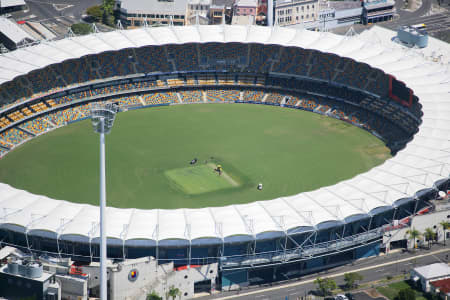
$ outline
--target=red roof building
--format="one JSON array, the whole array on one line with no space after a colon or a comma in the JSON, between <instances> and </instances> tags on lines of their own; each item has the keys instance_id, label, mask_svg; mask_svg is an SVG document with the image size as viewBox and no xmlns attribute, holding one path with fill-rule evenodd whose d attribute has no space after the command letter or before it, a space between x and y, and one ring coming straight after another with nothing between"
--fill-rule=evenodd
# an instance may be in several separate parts
<instances>
[{"instance_id":1,"label":"red roof building","mask_svg":"<svg viewBox=\"0 0 450 300\"><path fill-rule=\"evenodd\" d=\"M446 300L449 298L450 294L450 278L446 278L446 279L439 280L430 282L431 290L432 293L435 294L439 295L442 299Z\"/></svg>"}]
</instances>

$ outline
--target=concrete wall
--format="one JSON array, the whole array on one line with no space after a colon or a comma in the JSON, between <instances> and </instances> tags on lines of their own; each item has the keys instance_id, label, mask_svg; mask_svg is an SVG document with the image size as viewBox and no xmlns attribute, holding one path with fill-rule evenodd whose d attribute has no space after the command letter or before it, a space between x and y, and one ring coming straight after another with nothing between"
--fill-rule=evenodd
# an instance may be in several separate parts
<instances>
[{"instance_id":1,"label":"concrete wall","mask_svg":"<svg viewBox=\"0 0 450 300\"><path fill-rule=\"evenodd\" d=\"M155 259L148 257L137 259L129 260L115 265L109 268L109 292L110 300L127 299L145 300L146 296L153 291L159 295L166 299L170 289L174 287L179 289L180 293L179 299L188 299L193 297L194 293L194 283L210 279L214 283L218 273L218 267L217 263L196 268L189 268L175 272L173 263L158 265ZM130 278L130 272L136 271L137 275L135 280Z\"/></svg>"},{"instance_id":2,"label":"concrete wall","mask_svg":"<svg viewBox=\"0 0 450 300\"><path fill-rule=\"evenodd\" d=\"M437 240L441 243L444 239L444 233L441 226L438 224L442 221L450 221L450 219L446 217L450 215L450 210L441 211L432 213L416 216L411 220L411 226L389 231L390 232L386 232L383 238L383 242L388 248L389 243L401 240L408 239L408 248L414 248L414 243L410 240L406 232L412 228L416 229L422 233L424 232L426 228L432 228L434 232L437 232ZM422 235L420 244L427 243Z\"/></svg>"},{"instance_id":3,"label":"concrete wall","mask_svg":"<svg viewBox=\"0 0 450 300\"><path fill-rule=\"evenodd\" d=\"M87 280L81 278L77 278L73 276L63 275L55 275L55 278L61 287L61 299L67 299L88 300L88 284Z\"/></svg>"},{"instance_id":4,"label":"concrete wall","mask_svg":"<svg viewBox=\"0 0 450 300\"><path fill-rule=\"evenodd\" d=\"M148 257L129 260L118 264L114 267L110 268L109 282L110 286L109 291L111 300L116 299L122 299L129 298L136 299L147 293L146 287L148 286L158 279L157 273L158 267L155 259ZM137 274L134 279L130 275L133 270Z\"/></svg>"}]
</instances>

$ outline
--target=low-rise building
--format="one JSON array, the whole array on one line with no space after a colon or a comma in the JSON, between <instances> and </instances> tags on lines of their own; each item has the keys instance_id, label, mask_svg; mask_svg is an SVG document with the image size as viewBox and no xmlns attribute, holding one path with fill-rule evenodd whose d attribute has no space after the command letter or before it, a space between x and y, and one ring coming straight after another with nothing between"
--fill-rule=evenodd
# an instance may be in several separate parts
<instances>
[{"instance_id":1,"label":"low-rise building","mask_svg":"<svg viewBox=\"0 0 450 300\"><path fill-rule=\"evenodd\" d=\"M257 12L258 1L256 0L236 0L233 5L233 17L236 16L256 16Z\"/></svg>"},{"instance_id":2,"label":"low-rise building","mask_svg":"<svg viewBox=\"0 0 450 300\"><path fill-rule=\"evenodd\" d=\"M430 282L430 292L434 295L438 295L441 299L446 300L450 299L450 278L446 278L448 279L444 279Z\"/></svg>"},{"instance_id":3,"label":"low-rise building","mask_svg":"<svg viewBox=\"0 0 450 300\"><path fill-rule=\"evenodd\" d=\"M276 2L275 7L275 19L277 23L281 26L286 26L299 24L304 23L312 23L318 20L319 14L319 4L318 0L282 0Z\"/></svg>"},{"instance_id":4,"label":"low-rise building","mask_svg":"<svg viewBox=\"0 0 450 300\"><path fill-rule=\"evenodd\" d=\"M395 11L394 7L395 3L393 0L363 0L363 15L362 19L364 24L370 24L379 22L392 20L394 15Z\"/></svg>"},{"instance_id":5,"label":"low-rise building","mask_svg":"<svg viewBox=\"0 0 450 300\"><path fill-rule=\"evenodd\" d=\"M55 277L53 273L43 271L42 264L36 261L15 259L9 258L8 263L0 268L0 296L13 299L27 298L59 300L60 294L60 287L55 281Z\"/></svg>"},{"instance_id":6,"label":"low-rise building","mask_svg":"<svg viewBox=\"0 0 450 300\"><path fill-rule=\"evenodd\" d=\"M431 292L431 287L430 282L445 279L450 278L450 266L444 263L437 263L415 268L411 271L411 278L422 291L427 292Z\"/></svg>"},{"instance_id":7,"label":"low-rise building","mask_svg":"<svg viewBox=\"0 0 450 300\"><path fill-rule=\"evenodd\" d=\"M16 11L22 10L26 8L26 4L24 0L1 0L0 3L0 14L3 14L11 12Z\"/></svg>"},{"instance_id":8,"label":"low-rise building","mask_svg":"<svg viewBox=\"0 0 450 300\"><path fill-rule=\"evenodd\" d=\"M362 11L362 6L360 2L356 1L327 1L325 2L321 2L319 14L318 26L316 27L323 29L331 29L343 26L347 26L359 23L361 23Z\"/></svg>"},{"instance_id":9,"label":"low-rise building","mask_svg":"<svg viewBox=\"0 0 450 300\"><path fill-rule=\"evenodd\" d=\"M210 21L210 24L220 24L223 22L223 18L225 18L225 22L228 24L232 23L231 22L232 12L233 0L212 0L212 3L210 7L209 17Z\"/></svg>"},{"instance_id":10,"label":"low-rise building","mask_svg":"<svg viewBox=\"0 0 450 300\"><path fill-rule=\"evenodd\" d=\"M32 36L25 31L16 23L9 19L0 16L0 41L4 46L10 50L14 50L20 47L25 45L36 41Z\"/></svg>"},{"instance_id":11,"label":"low-rise building","mask_svg":"<svg viewBox=\"0 0 450 300\"><path fill-rule=\"evenodd\" d=\"M138 27L143 25L146 20L148 25L169 24L172 18L174 25L185 25L186 19L187 0L148 0L144 1L140 0L116 0L115 5L115 10L124 27Z\"/></svg>"},{"instance_id":12,"label":"low-rise building","mask_svg":"<svg viewBox=\"0 0 450 300\"><path fill-rule=\"evenodd\" d=\"M198 23L202 25L206 25L209 24L209 15L211 3L211 0L189 0L187 5L186 16L186 24L196 24L198 19Z\"/></svg>"}]
</instances>

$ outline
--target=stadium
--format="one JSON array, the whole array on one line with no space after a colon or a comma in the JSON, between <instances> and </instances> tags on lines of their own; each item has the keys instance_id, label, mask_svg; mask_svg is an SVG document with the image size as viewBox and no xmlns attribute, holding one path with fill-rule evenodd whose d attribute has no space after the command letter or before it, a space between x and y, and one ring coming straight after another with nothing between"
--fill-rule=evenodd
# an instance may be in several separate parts
<instances>
[{"instance_id":1,"label":"stadium","mask_svg":"<svg viewBox=\"0 0 450 300\"><path fill-rule=\"evenodd\" d=\"M106 101L115 103L124 111L192 103L241 103L278 106L285 110L301 110L334 118L363 129L384 142L394 157L368 171L333 185L290 196L241 204L195 208L160 209L107 208L108 258L119 259L153 256L160 262L173 261L176 266L219 263L222 288L242 283L270 282L300 275L379 253L384 228L426 211L439 192L449 189L449 78L445 62L434 54L436 50L448 58L448 44L432 39L427 49L410 49L392 42L395 32L376 27L359 34L340 36L329 33L273 27L217 25L202 26L143 28L73 37L20 49L0 56L0 155L5 159L23 144L54 129L88 118L91 105ZM0 183L1 235L3 245L12 245L33 253L84 261L97 260L99 255L98 207L40 196Z\"/></svg>"}]
</instances>

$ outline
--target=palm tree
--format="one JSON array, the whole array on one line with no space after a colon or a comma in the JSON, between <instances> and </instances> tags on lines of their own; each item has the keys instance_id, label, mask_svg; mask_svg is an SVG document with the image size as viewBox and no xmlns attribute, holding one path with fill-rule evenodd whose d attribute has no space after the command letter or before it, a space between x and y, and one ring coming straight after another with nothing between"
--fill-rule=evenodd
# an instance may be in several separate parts
<instances>
[{"instance_id":1,"label":"palm tree","mask_svg":"<svg viewBox=\"0 0 450 300\"><path fill-rule=\"evenodd\" d=\"M406 232L406 233L413 242L413 247L415 250L416 246L416 239L418 239L421 235L420 231L419 231L414 228L411 229Z\"/></svg>"},{"instance_id":2,"label":"palm tree","mask_svg":"<svg viewBox=\"0 0 450 300\"><path fill-rule=\"evenodd\" d=\"M450 223L446 221L441 221L439 224L441 225L443 229L444 241L444 247L446 244L446 230L450 228Z\"/></svg>"},{"instance_id":3,"label":"palm tree","mask_svg":"<svg viewBox=\"0 0 450 300\"><path fill-rule=\"evenodd\" d=\"M155 291L152 291L151 293L147 295L147 299L145 300L162 300L162 297L158 295L159 294Z\"/></svg>"},{"instance_id":4,"label":"palm tree","mask_svg":"<svg viewBox=\"0 0 450 300\"><path fill-rule=\"evenodd\" d=\"M435 236L435 233L432 228L426 228L424 234L425 239L428 241L428 247L430 250L431 246L431 243Z\"/></svg>"},{"instance_id":5,"label":"palm tree","mask_svg":"<svg viewBox=\"0 0 450 300\"><path fill-rule=\"evenodd\" d=\"M168 295L170 298L171 296L173 300L175 300L181 293L179 289L174 287L175 286L171 286L169 290Z\"/></svg>"}]
</instances>

